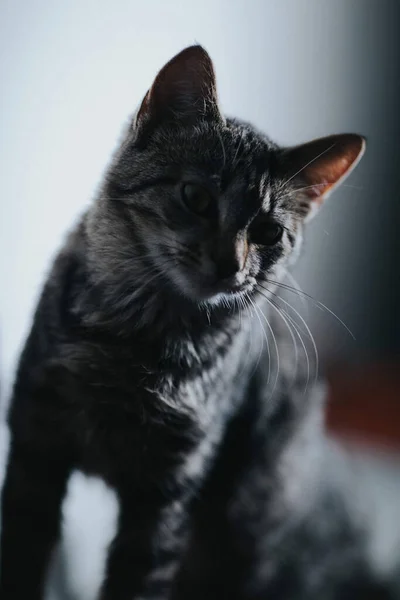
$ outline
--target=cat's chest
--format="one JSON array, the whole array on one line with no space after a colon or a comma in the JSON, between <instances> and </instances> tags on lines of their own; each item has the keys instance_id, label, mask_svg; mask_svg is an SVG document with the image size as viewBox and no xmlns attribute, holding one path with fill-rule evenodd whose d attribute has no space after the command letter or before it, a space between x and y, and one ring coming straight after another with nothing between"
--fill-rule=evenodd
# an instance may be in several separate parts
<instances>
[{"instance_id":1,"label":"cat's chest","mask_svg":"<svg viewBox=\"0 0 400 600\"><path fill-rule=\"evenodd\" d=\"M243 394L241 390L246 379L245 374L241 375L242 356L238 346L233 345L225 352L218 353L215 359L178 372L172 372L168 369L146 375L146 370L129 379L121 379L110 387L96 387L90 405L90 412L85 416L84 439L84 455L90 471L106 466L111 481L116 471L124 478L123 472L135 473L150 472L154 474L168 473L179 479L196 478L205 471L213 454L223 435L227 421L236 409Z\"/></svg>"},{"instance_id":2,"label":"cat's chest","mask_svg":"<svg viewBox=\"0 0 400 600\"><path fill-rule=\"evenodd\" d=\"M183 371L181 377L173 378L167 372L160 380L160 384L157 393L162 400L169 402L178 409L192 414L199 426L206 429L212 429L212 423L223 421L235 408L241 394L240 390L246 382L245 358L242 351L241 339L237 339L225 352L218 354L211 360L195 365L193 369Z\"/></svg>"},{"instance_id":3,"label":"cat's chest","mask_svg":"<svg viewBox=\"0 0 400 600\"><path fill-rule=\"evenodd\" d=\"M227 423L231 416L235 413L244 397L244 391L247 381L247 370L242 354L233 349L233 351L207 369L203 369L197 377L185 379L171 394L171 399L174 398L178 406L189 413L198 432L197 441L185 455L177 472L178 477L184 480L199 481L207 471L223 438Z\"/></svg>"}]
</instances>

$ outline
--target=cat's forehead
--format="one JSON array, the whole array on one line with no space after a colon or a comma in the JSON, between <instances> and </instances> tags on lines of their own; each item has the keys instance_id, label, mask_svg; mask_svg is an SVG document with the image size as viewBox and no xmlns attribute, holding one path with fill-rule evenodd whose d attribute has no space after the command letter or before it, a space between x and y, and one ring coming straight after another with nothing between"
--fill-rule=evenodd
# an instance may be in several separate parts
<instances>
[{"instance_id":1,"label":"cat's forehead","mask_svg":"<svg viewBox=\"0 0 400 600\"><path fill-rule=\"evenodd\" d=\"M269 141L251 127L235 121L228 122L227 133L229 148L229 156L226 156L225 164L221 174L221 190L228 189L240 196L242 194L253 196L261 201L265 211L270 207L272 168L273 149Z\"/></svg>"},{"instance_id":2,"label":"cat's forehead","mask_svg":"<svg viewBox=\"0 0 400 600\"><path fill-rule=\"evenodd\" d=\"M274 149L268 139L248 125L236 121L232 119L228 119L225 126L215 127L206 123L190 130L181 130L176 132L176 136L168 140L168 152L162 156L163 161L170 162L184 169L203 172L205 176L214 182L223 190L230 186L245 186L250 189L259 188L261 195L265 192L270 180L271 160Z\"/></svg>"}]
</instances>

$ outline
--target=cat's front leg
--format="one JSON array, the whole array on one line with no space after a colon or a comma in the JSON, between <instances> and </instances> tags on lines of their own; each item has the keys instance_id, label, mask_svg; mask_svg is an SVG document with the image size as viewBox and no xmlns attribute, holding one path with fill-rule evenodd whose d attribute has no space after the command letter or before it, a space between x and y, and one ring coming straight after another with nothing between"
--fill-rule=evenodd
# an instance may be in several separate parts
<instances>
[{"instance_id":1,"label":"cat's front leg","mask_svg":"<svg viewBox=\"0 0 400 600\"><path fill-rule=\"evenodd\" d=\"M121 497L120 515L117 534L110 547L105 577L100 596L101 600L164 600L168 598L174 577L179 565L182 548L185 541L186 504L183 493L181 498L168 501L161 493L158 497L153 493L147 497L143 494L140 498L129 495Z\"/></svg>"},{"instance_id":2,"label":"cat's front leg","mask_svg":"<svg viewBox=\"0 0 400 600\"><path fill-rule=\"evenodd\" d=\"M12 444L2 496L0 559L0 600L42 600L44 595L45 580L51 552L59 536L61 503L64 495L71 464L66 455L58 453L55 448L39 449L36 445L22 444L18 442Z\"/></svg>"}]
</instances>

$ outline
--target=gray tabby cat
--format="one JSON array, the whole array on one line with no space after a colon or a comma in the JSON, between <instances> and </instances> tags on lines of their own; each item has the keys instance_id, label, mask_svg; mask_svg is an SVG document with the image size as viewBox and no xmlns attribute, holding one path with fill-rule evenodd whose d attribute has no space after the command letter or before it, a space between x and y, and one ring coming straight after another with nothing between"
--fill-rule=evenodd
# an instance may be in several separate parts
<instances>
[{"instance_id":1,"label":"gray tabby cat","mask_svg":"<svg viewBox=\"0 0 400 600\"><path fill-rule=\"evenodd\" d=\"M4 600L41 600L50 553L59 535L61 502L72 469L99 475L116 490L120 505L118 532L110 548L101 600L161 599L170 597L317 598L328 580L330 597L344 597L345 590L359 590L364 599L365 562L359 551L359 534L353 531L334 493L314 494L316 455L323 441L320 425L321 399L316 390L304 395L304 373L289 360L278 369L276 354L263 340L267 331L276 333L278 346L285 343L270 311L288 261L298 253L304 223L359 161L366 142L357 134L336 135L294 148L280 148L248 124L223 117L218 106L213 63L204 49L196 45L181 52L160 71L125 133L96 199L60 251L42 294L18 370L9 417L12 441L2 501L0 596ZM314 568L314 562L324 553L332 554L336 568ZM223 554L219 565L214 559L216 548ZM337 568L346 554L347 570Z\"/></svg>"}]
</instances>

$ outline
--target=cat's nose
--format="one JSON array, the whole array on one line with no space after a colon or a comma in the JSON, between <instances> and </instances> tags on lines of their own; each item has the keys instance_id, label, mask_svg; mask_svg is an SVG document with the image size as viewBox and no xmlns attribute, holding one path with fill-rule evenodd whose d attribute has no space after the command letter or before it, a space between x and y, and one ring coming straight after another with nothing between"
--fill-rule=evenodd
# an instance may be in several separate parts
<instances>
[{"instance_id":1,"label":"cat's nose","mask_svg":"<svg viewBox=\"0 0 400 600\"><path fill-rule=\"evenodd\" d=\"M233 280L236 276L240 269L238 262L230 260L226 261L220 262L216 264L216 272L218 280L227 281Z\"/></svg>"},{"instance_id":2,"label":"cat's nose","mask_svg":"<svg viewBox=\"0 0 400 600\"><path fill-rule=\"evenodd\" d=\"M237 238L229 243L220 244L215 250L212 257L215 265L215 269L218 280L222 281L235 283L235 279L240 279L240 273L242 272L245 265L247 254L247 243L245 239L241 238Z\"/></svg>"}]
</instances>

